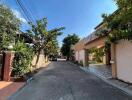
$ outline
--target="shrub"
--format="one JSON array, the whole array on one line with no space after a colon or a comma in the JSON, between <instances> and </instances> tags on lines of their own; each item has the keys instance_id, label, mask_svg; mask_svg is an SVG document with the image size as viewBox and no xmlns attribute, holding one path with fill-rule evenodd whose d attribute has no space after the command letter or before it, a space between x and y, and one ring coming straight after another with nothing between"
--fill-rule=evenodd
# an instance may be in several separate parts
<instances>
[{"instance_id":1,"label":"shrub","mask_svg":"<svg viewBox=\"0 0 132 100\"><path fill-rule=\"evenodd\" d=\"M75 64L78 64L78 61L74 61Z\"/></svg>"},{"instance_id":2,"label":"shrub","mask_svg":"<svg viewBox=\"0 0 132 100\"><path fill-rule=\"evenodd\" d=\"M79 64L82 66L83 66L83 61L81 60Z\"/></svg>"},{"instance_id":3,"label":"shrub","mask_svg":"<svg viewBox=\"0 0 132 100\"><path fill-rule=\"evenodd\" d=\"M15 46L14 45L15 56L13 62L13 68L12 75L15 76L21 76L25 74L26 73L30 72L31 70L31 62L33 58L34 54L33 49L33 47L29 46L31 45L26 44L23 42L17 42Z\"/></svg>"}]
</instances>

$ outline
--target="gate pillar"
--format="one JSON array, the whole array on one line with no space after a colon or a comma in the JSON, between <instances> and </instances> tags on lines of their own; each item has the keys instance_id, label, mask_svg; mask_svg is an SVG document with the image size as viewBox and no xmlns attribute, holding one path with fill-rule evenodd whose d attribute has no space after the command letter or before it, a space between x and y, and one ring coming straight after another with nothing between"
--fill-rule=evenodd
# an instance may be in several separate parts
<instances>
[{"instance_id":1,"label":"gate pillar","mask_svg":"<svg viewBox=\"0 0 132 100\"><path fill-rule=\"evenodd\" d=\"M10 77L12 69L12 64L14 56L14 52L12 51L7 51L3 52L5 53L4 65L3 68L4 66L3 71L3 81L10 81Z\"/></svg>"}]
</instances>

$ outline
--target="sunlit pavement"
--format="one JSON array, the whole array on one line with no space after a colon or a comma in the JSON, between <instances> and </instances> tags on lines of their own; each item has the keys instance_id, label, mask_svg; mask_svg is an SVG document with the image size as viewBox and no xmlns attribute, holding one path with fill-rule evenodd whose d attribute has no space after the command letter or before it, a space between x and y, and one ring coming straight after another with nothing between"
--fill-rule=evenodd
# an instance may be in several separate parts
<instances>
[{"instance_id":1,"label":"sunlit pavement","mask_svg":"<svg viewBox=\"0 0 132 100\"><path fill-rule=\"evenodd\" d=\"M6 99L10 96L22 87L23 87L24 84L25 86L25 82L8 82L0 81L0 100L8 100Z\"/></svg>"},{"instance_id":2,"label":"sunlit pavement","mask_svg":"<svg viewBox=\"0 0 132 100\"><path fill-rule=\"evenodd\" d=\"M72 65L67 62L52 62L52 63L47 66L49 67L44 68L42 72L35 76L35 78L22 89L18 92L9 98L9 100L132 100L132 96L128 95L120 90L104 82L103 81L92 74L88 73L86 73L83 71L78 67Z\"/></svg>"}]
</instances>

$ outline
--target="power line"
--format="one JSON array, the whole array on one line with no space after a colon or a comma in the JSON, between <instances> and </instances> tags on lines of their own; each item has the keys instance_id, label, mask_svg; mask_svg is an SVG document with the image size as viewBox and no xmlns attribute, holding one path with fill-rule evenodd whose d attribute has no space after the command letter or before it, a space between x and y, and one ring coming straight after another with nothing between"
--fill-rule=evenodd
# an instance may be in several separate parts
<instances>
[{"instance_id":1,"label":"power line","mask_svg":"<svg viewBox=\"0 0 132 100\"><path fill-rule=\"evenodd\" d=\"M23 3L22 0L15 0L17 5L18 5L19 8L21 13L23 16L27 21L28 22L32 22L32 23L36 22L36 16L34 16L34 15L31 9L30 10L29 7L27 6L26 7L24 6L24 5L29 3ZM0 0L0 4L6 4L7 2L7 0ZM28 7L28 10L27 8L25 8Z\"/></svg>"},{"instance_id":2,"label":"power line","mask_svg":"<svg viewBox=\"0 0 132 100\"><path fill-rule=\"evenodd\" d=\"M15 0L17 5L19 6L20 10L20 12L26 20L27 22L32 21L28 19L21 8L17 1L18 0ZM9 4L8 0L0 0L0 4L9 6Z\"/></svg>"},{"instance_id":3,"label":"power line","mask_svg":"<svg viewBox=\"0 0 132 100\"><path fill-rule=\"evenodd\" d=\"M25 16L27 20L31 22L31 20L28 14L27 13L27 12L23 6L20 2L20 0L16 0L16 2L20 9L20 11L22 11Z\"/></svg>"},{"instance_id":4,"label":"power line","mask_svg":"<svg viewBox=\"0 0 132 100\"><path fill-rule=\"evenodd\" d=\"M25 4L29 12L32 17L32 18L35 22L37 18L36 13L34 14L32 9L31 8L31 7L26 0L23 2L24 6ZM33 6L32 7L33 9Z\"/></svg>"},{"instance_id":5,"label":"power line","mask_svg":"<svg viewBox=\"0 0 132 100\"><path fill-rule=\"evenodd\" d=\"M23 12L25 16L28 21L34 23L34 22L29 12L24 6L20 0L16 0L16 2L21 9L19 9L23 11L21 12Z\"/></svg>"}]
</instances>

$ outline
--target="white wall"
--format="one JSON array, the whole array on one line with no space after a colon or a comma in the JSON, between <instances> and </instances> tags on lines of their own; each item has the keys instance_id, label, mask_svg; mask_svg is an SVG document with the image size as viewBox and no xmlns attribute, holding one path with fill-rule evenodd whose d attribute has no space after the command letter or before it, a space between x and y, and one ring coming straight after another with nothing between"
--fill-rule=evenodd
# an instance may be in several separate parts
<instances>
[{"instance_id":1,"label":"white wall","mask_svg":"<svg viewBox=\"0 0 132 100\"><path fill-rule=\"evenodd\" d=\"M126 82L132 83L132 42L125 40L121 40L121 42L120 40L116 46L116 54L117 68L117 77L122 80Z\"/></svg>"},{"instance_id":2,"label":"white wall","mask_svg":"<svg viewBox=\"0 0 132 100\"><path fill-rule=\"evenodd\" d=\"M42 50L41 53L40 53L38 62L36 66L37 68L42 67L46 60L44 54L44 52ZM37 58L37 55L35 55L32 61L32 66L35 66Z\"/></svg>"},{"instance_id":3,"label":"white wall","mask_svg":"<svg viewBox=\"0 0 132 100\"><path fill-rule=\"evenodd\" d=\"M83 61L83 65L85 61L85 51L83 50L79 50L81 51L76 51L75 56L76 61L81 62L79 61Z\"/></svg>"},{"instance_id":4,"label":"white wall","mask_svg":"<svg viewBox=\"0 0 132 100\"><path fill-rule=\"evenodd\" d=\"M79 52L77 50L75 53L75 60L78 61L79 60L78 57L79 59L78 55L79 57Z\"/></svg>"},{"instance_id":5,"label":"white wall","mask_svg":"<svg viewBox=\"0 0 132 100\"><path fill-rule=\"evenodd\" d=\"M45 62L45 58L43 54L40 54L38 62L36 67L39 68L37 67L42 67L42 66ZM37 58L37 55L35 55L32 61L32 66L35 66Z\"/></svg>"},{"instance_id":6,"label":"white wall","mask_svg":"<svg viewBox=\"0 0 132 100\"><path fill-rule=\"evenodd\" d=\"M82 49L79 53L79 61L83 61L83 65L84 64L85 58L85 51L83 50Z\"/></svg>"}]
</instances>

